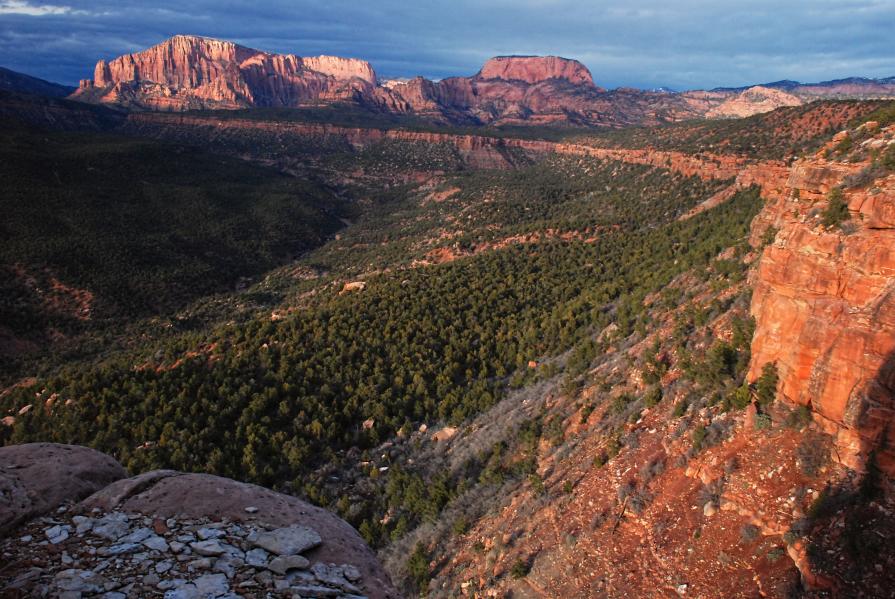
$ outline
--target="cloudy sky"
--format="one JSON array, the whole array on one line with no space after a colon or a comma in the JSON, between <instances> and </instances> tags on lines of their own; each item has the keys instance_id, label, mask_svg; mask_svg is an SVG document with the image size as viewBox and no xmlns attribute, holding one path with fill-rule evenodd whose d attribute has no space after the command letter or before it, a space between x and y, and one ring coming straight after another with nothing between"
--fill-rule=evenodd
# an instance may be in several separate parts
<instances>
[{"instance_id":1,"label":"cloudy sky","mask_svg":"<svg viewBox=\"0 0 895 599\"><path fill-rule=\"evenodd\" d=\"M816 81L855 75L875 77L895 76L895 0L576 0L378 0L374 2L355 0L0 0L0 65L59 82L75 84L79 78L91 77L94 61L146 48L178 32L229 39L259 49L303 55L332 54L369 59L381 77L403 77L421 74L432 78L474 74L488 56L507 54L554 54L579 59L589 67L597 83L605 87L671 87L676 89L734 86L785 79Z\"/></svg>"}]
</instances>

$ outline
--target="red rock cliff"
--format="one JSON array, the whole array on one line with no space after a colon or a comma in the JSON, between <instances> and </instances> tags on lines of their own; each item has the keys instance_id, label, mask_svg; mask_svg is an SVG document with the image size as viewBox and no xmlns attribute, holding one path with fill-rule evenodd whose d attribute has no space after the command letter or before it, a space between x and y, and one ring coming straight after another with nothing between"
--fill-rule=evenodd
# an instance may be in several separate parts
<instances>
[{"instance_id":1,"label":"red rock cliff","mask_svg":"<svg viewBox=\"0 0 895 599\"><path fill-rule=\"evenodd\" d=\"M518 80L533 84L552 79L563 79L573 84L595 86L590 72L584 65L577 61L555 56L502 56L489 59L478 73L477 78L488 79Z\"/></svg>"},{"instance_id":2,"label":"red rock cliff","mask_svg":"<svg viewBox=\"0 0 895 599\"><path fill-rule=\"evenodd\" d=\"M253 106L295 106L308 101L351 97L358 92L370 95L376 84L376 76L371 66L362 60L325 56L305 58L290 54L284 55L273 54L241 46L230 42L194 36L179 35L142 52L124 55L109 62L100 59L96 66L93 81L85 80L73 97L83 100L165 110L184 110L194 108L237 108Z\"/></svg>"},{"instance_id":3,"label":"red rock cliff","mask_svg":"<svg viewBox=\"0 0 895 599\"><path fill-rule=\"evenodd\" d=\"M895 476L895 419L893 415L895 388L895 174L880 178L860 188L845 190L851 220L842 228L821 227L819 213L827 205L826 193L866 165L828 161L818 156L794 163L783 193L769 195L769 202L755 224L756 236L770 225L778 229L775 241L764 252L754 277L753 313L757 326L752 348L750 381L758 377L765 363L776 362L780 377L780 391L787 400L810 408L818 421L837 438L839 460L860 470L870 452L874 450L879 466L891 476Z\"/></svg>"}]
</instances>

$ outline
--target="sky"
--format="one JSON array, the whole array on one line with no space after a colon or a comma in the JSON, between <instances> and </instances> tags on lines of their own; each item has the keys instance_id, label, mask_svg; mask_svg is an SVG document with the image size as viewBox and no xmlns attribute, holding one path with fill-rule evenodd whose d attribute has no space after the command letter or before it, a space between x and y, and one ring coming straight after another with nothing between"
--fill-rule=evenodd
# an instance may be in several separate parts
<instances>
[{"instance_id":1,"label":"sky","mask_svg":"<svg viewBox=\"0 0 895 599\"><path fill-rule=\"evenodd\" d=\"M372 2L361 0L0 0L0 65L67 85L92 76L94 62L147 48L175 34L193 34L226 39L261 50L302 55L330 54L368 59L381 78L421 75L431 78L475 74L486 59L499 54L558 55L579 60L590 69L597 84L609 88L621 87L689 89L747 85L786 79L813 82L850 76L895 77L895 0L627 0L623 1L519 0L379 0Z\"/></svg>"}]
</instances>

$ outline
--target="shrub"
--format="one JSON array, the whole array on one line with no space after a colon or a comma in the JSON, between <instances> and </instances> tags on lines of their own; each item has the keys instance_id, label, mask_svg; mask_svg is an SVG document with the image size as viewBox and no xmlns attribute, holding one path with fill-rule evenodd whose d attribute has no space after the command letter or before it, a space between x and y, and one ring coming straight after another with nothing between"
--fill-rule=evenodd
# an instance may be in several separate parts
<instances>
[{"instance_id":1,"label":"shrub","mask_svg":"<svg viewBox=\"0 0 895 599\"><path fill-rule=\"evenodd\" d=\"M849 219L849 213L847 204L844 199L842 190L838 188L834 188L828 195L828 204L822 213L822 218L821 223L825 228L830 229L839 225Z\"/></svg>"},{"instance_id":2,"label":"shrub","mask_svg":"<svg viewBox=\"0 0 895 599\"><path fill-rule=\"evenodd\" d=\"M542 478L534 473L529 476L529 481L531 485L533 494L537 496L546 494L546 489L543 482Z\"/></svg>"},{"instance_id":3,"label":"shrub","mask_svg":"<svg viewBox=\"0 0 895 599\"><path fill-rule=\"evenodd\" d=\"M766 414L757 414L754 421L754 426L756 430L766 430L771 428L772 422L770 416Z\"/></svg>"},{"instance_id":4,"label":"shrub","mask_svg":"<svg viewBox=\"0 0 895 599\"><path fill-rule=\"evenodd\" d=\"M620 439L617 435L612 436L607 444L607 454L610 459L618 455L621 449L622 445Z\"/></svg>"},{"instance_id":5,"label":"shrub","mask_svg":"<svg viewBox=\"0 0 895 599\"><path fill-rule=\"evenodd\" d=\"M895 145L890 145L888 149L884 153L881 158L880 161L883 167L889 170L895 170Z\"/></svg>"},{"instance_id":6,"label":"shrub","mask_svg":"<svg viewBox=\"0 0 895 599\"><path fill-rule=\"evenodd\" d=\"M853 146L853 142L850 136L846 136L838 143L834 150L838 153L843 154L848 152Z\"/></svg>"},{"instance_id":7,"label":"shrub","mask_svg":"<svg viewBox=\"0 0 895 599\"><path fill-rule=\"evenodd\" d=\"M784 556L786 552L783 547L776 547L767 553L767 562L774 563Z\"/></svg>"},{"instance_id":8,"label":"shrub","mask_svg":"<svg viewBox=\"0 0 895 599\"><path fill-rule=\"evenodd\" d=\"M568 494L572 494L574 486L572 482L568 480L565 480L562 488L564 493Z\"/></svg>"},{"instance_id":9,"label":"shrub","mask_svg":"<svg viewBox=\"0 0 895 599\"><path fill-rule=\"evenodd\" d=\"M827 439L823 434L812 432L806 435L797 448L796 453L800 469L805 476L814 477L818 475L821 467L829 462L829 444Z\"/></svg>"},{"instance_id":10,"label":"shrub","mask_svg":"<svg viewBox=\"0 0 895 599\"><path fill-rule=\"evenodd\" d=\"M661 474L665 469L665 463L664 454L652 459L641 468L640 473L641 480L644 486Z\"/></svg>"},{"instance_id":11,"label":"shrub","mask_svg":"<svg viewBox=\"0 0 895 599\"><path fill-rule=\"evenodd\" d=\"M525 577L530 571L530 565L526 561L519 558L513 565L510 570L510 574L512 578L516 579L520 579Z\"/></svg>"},{"instance_id":12,"label":"shrub","mask_svg":"<svg viewBox=\"0 0 895 599\"><path fill-rule=\"evenodd\" d=\"M630 395L626 393L614 398L610 407L610 412L615 415L620 414L625 411L628 405L632 403L636 399Z\"/></svg>"},{"instance_id":13,"label":"shrub","mask_svg":"<svg viewBox=\"0 0 895 599\"><path fill-rule=\"evenodd\" d=\"M740 533L740 538L742 543L747 544L752 542L758 538L760 531L758 527L752 524L746 524L741 528Z\"/></svg>"},{"instance_id":14,"label":"shrub","mask_svg":"<svg viewBox=\"0 0 895 599\"><path fill-rule=\"evenodd\" d=\"M422 543L418 543L407 562L407 570L409 578L418 591L422 591L427 587L430 578L429 565L429 558L425 549Z\"/></svg>"},{"instance_id":15,"label":"shrub","mask_svg":"<svg viewBox=\"0 0 895 599\"><path fill-rule=\"evenodd\" d=\"M799 430L803 429L811 420L811 414L807 406L800 405L788 413L786 420L786 426Z\"/></svg>"},{"instance_id":16,"label":"shrub","mask_svg":"<svg viewBox=\"0 0 895 599\"><path fill-rule=\"evenodd\" d=\"M663 395L661 388L657 385L653 385L655 386L650 387L646 393L643 398L643 402L645 406L649 408L653 407L658 404L661 400Z\"/></svg>"},{"instance_id":17,"label":"shrub","mask_svg":"<svg viewBox=\"0 0 895 599\"><path fill-rule=\"evenodd\" d=\"M776 364L768 362L763 366L762 373L756 383L756 391L758 404L763 407L771 404L776 399L777 387L779 378Z\"/></svg>"},{"instance_id":18,"label":"shrub","mask_svg":"<svg viewBox=\"0 0 895 599\"><path fill-rule=\"evenodd\" d=\"M724 482L723 478L720 478L703 485L697 493L697 500L700 506L704 505L706 503L711 502L716 505L720 505L721 498L724 488Z\"/></svg>"},{"instance_id":19,"label":"shrub","mask_svg":"<svg viewBox=\"0 0 895 599\"><path fill-rule=\"evenodd\" d=\"M580 424L586 424L590 416L593 412L595 408L594 404L589 404L584 406L581 411Z\"/></svg>"},{"instance_id":20,"label":"shrub","mask_svg":"<svg viewBox=\"0 0 895 599\"><path fill-rule=\"evenodd\" d=\"M702 425L693 431L692 436L693 449L698 452L702 448L707 432L706 427Z\"/></svg>"},{"instance_id":21,"label":"shrub","mask_svg":"<svg viewBox=\"0 0 895 599\"><path fill-rule=\"evenodd\" d=\"M751 401L751 392L747 383L745 383L729 393L725 399L726 403L730 406L736 409L744 409Z\"/></svg>"}]
</instances>

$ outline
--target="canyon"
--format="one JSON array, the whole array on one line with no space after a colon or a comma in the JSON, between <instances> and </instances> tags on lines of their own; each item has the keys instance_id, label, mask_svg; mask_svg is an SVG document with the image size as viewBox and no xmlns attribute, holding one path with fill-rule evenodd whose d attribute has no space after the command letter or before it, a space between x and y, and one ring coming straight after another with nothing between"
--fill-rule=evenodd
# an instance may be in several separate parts
<instances>
[{"instance_id":1,"label":"canyon","mask_svg":"<svg viewBox=\"0 0 895 599\"><path fill-rule=\"evenodd\" d=\"M291 138L346 143L357 152L386 141L427 145L450 145L470 168L513 168L520 154L538 157L554 154L645 165L707 180L731 181L730 185L695 207L685 218L717 206L738 191L758 186L767 205L754 223L753 244L770 228L777 231L777 241L765 250L754 274L755 295L752 308L757 323L749 380L757 380L765 363L776 363L780 370L782 395L792 403L807 406L836 438L842 463L860 469L871 452L889 475L895 474L895 452L888 440L895 436L891 390L891 354L894 349L890 329L893 284L892 221L895 181L892 175L874 182L872 186L845 192L855 229L848 232L826 231L816 223L829 191L869 166L867 160L848 162L824 158L834 141L810 156L790 164L777 160L757 160L737 155L600 147L588 144L391 129L375 129L321 124L268 122L183 115L133 113L121 128L129 133L165 139L198 140L224 146L229 138L261 133L264 145L277 146ZM891 125L863 141L885 148L894 143Z\"/></svg>"},{"instance_id":2,"label":"canyon","mask_svg":"<svg viewBox=\"0 0 895 599\"><path fill-rule=\"evenodd\" d=\"M882 596L892 587L895 454L895 128L888 104L869 102L806 102L811 94L886 94L890 82L768 86L678 94L602 89L581 62L555 57L496 57L472 77L382 82L363 60L276 55L206 38L178 36L152 49L104 62L68 101L0 95L0 115L9 142L36 144L97 135L74 168L61 152L51 163L56 185L34 198L56 198L88 180L107 202L116 152L141 151L128 165L138 201L198 198L201 228L217 183L243 190L220 173L244 167L253 184L282 177L285 183L257 201L279 232L319 209L327 227L282 262L163 312L129 320L125 334L90 328L102 317L103 292L72 282L49 266L11 265L19 310L31 295L73 321L49 320L48 331L105 346L95 356L80 347L75 367L28 361L0 394L2 444L44 437L105 447L118 459L67 445L2 446L0 521L0 549L16 566L2 581L21 589L118 591L134 583L145 591L286 592L288 587L329 595L456 597L554 596ZM424 117L426 122L362 123L268 110L347 103L381 114ZM162 188L139 160L204 158L201 186ZM283 536L295 525L313 529L323 543L248 563L260 535ZM696 117L726 118L630 132L569 131L568 124L607 125L652 124ZM456 126L558 124L547 136ZM141 566L166 569L177 561L177 588L135 574ZM94 576L111 550L126 555L119 575ZM94 531L128 520L113 545ZM475 358L522 347L497 367ZM220 238L258 235L238 222L220 232ZM190 548L182 560L167 549L175 541ZM305 213L281 210L309 197ZM487 328L491 312L503 314L500 328ZM260 482L283 493L212 474Z\"/></svg>"}]
</instances>

